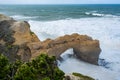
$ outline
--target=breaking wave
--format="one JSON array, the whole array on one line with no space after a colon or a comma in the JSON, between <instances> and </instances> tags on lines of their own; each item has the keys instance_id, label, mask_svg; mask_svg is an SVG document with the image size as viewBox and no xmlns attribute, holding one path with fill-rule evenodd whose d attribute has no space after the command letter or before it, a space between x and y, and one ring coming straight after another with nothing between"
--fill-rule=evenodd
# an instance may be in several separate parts
<instances>
[{"instance_id":1,"label":"breaking wave","mask_svg":"<svg viewBox=\"0 0 120 80\"><path fill-rule=\"evenodd\" d=\"M100 46L102 50L101 54L100 55L100 59L99 63L101 67L95 69L95 70L98 69L99 72L101 69L103 70L104 73L104 70L103 68L106 68L105 71L110 71L110 73L114 72L118 74L120 77L120 61L120 28L119 26L120 22L120 18L116 18L102 17L100 18L90 18L72 19L59 20L53 21L36 21L30 20L29 22L31 26L31 30L36 33L40 40L45 40L47 38L51 38L53 39L59 37L57 36L62 36L66 34L70 34L74 33L85 34L90 36L94 38L92 39L96 39L100 40ZM82 63L80 61L76 62L77 60L74 58L68 58L68 60L63 63L61 63L61 69L66 72L66 69L69 72L71 72L71 68L73 72L80 71L79 68L81 66L77 65ZM74 63L78 63L79 64L74 64L75 65L69 68L67 67L67 63L68 65L73 64L71 63L69 64L69 60L70 61ZM117 74L113 75L112 76L113 77L112 79L111 76L109 76L108 80L110 79L116 80L117 77L114 76ZM87 66L87 64L82 64L85 66ZM83 73L87 75L89 74L84 73L84 70L83 72ZM106 80L106 78L104 79L99 79L102 80ZM100 76L97 74L96 72L96 76ZM108 73L106 72L105 72L106 75ZM66 66L66 68L63 67ZM101 73L100 74L102 77ZM93 77L95 76L94 74ZM70 53L72 53L71 51ZM77 68L74 68L75 67Z\"/></svg>"},{"instance_id":2,"label":"breaking wave","mask_svg":"<svg viewBox=\"0 0 120 80\"><path fill-rule=\"evenodd\" d=\"M33 17L20 15L12 15L14 16L9 16L17 20L26 20L33 19L37 18L37 16Z\"/></svg>"}]
</instances>

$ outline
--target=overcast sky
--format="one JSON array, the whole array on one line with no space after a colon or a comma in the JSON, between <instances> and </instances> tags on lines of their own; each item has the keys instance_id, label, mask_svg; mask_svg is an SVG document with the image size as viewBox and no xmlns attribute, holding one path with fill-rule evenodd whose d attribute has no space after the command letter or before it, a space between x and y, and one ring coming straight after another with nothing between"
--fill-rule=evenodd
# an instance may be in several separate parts
<instances>
[{"instance_id":1,"label":"overcast sky","mask_svg":"<svg viewBox=\"0 0 120 80\"><path fill-rule=\"evenodd\" d=\"M120 4L120 0L0 0L0 4Z\"/></svg>"}]
</instances>

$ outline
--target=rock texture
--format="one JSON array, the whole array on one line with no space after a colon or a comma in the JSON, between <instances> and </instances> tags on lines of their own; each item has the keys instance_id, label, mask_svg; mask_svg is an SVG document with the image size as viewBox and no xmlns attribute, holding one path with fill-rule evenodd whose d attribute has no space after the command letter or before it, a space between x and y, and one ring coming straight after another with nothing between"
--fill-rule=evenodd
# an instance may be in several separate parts
<instances>
[{"instance_id":1,"label":"rock texture","mask_svg":"<svg viewBox=\"0 0 120 80\"><path fill-rule=\"evenodd\" d=\"M59 56L68 49L71 48L73 48L74 52L78 58L87 62L94 64L98 64L98 61L99 55L101 51L98 40L94 40L90 37L86 35L81 35L77 34L67 35L60 37L54 40L50 39L44 40L46 41L41 42L33 32L31 32L30 27L30 25L25 21L18 21L11 19L13 18L7 17L5 16L0 14L0 53L2 53L9 57L10 59L14 61L16 58L19 59L24 60L22 61L27 61L34 58L38 56L42 53L46 53L50 56L56 56L57 58L61 57Z\"/></svg>"},{"instance_id":2,"label":"rock texture","mask_svg":"<svg viewBox=\"0 0 120 80\"><path fill-rule=\"evenodd\" d=\"M31 52L30 47L29 49L28 45L35 42L40 42L36 35L32 33L30 29L30 25L25 21L17 21L12 19L12 18L5 16L1 14L0 15L0 53L1 53L7 56L11 61L15 61L16 59L20 59L24 61L26 61L30 60L32 52L31 54Z\"/></svg>"},{"instance_id":3,"label":"rock texture","mask_svg":"<svg viewBox=\"0 0 120 80\"><path fill-rule=\"evenodd\" d=\"M6 16L2 14L0 14L0 21L7 20L13 20L13 18Z\"/></svg>"},{"instance_id":4,"label":"rock texture","mask_svg":"<svg viewBox=\"0 0 120 80\"><path fill-rule=\"evenodd\" d=\"M66 35L58 38L54 40L48 39L44 41L39 44L39 48L36 49L40 50L39 53L33 54L32 57L38 56L40 53L45 52L49 55L52 56L56 56L57 58L61 57L59 56L68 49L71 48L73 48L74 54L76 54L77 57L82 60L90 63L95 64L97 65L98 63L99 53L100 55L101 50L99 46L99 42L98 40L94 40L90 37L89 37L86 35L80 35L75 33L75 34L70 35Z\"/></svg>"},{"instance_id":5,"label":"rock texture","mask_svg":"<svg viewBox=\"0 0 120 80\"><path fill-rule=\"evenodd\" d=\"M64 79L62 80L84 80L79 77L75 76L71 74L66 74Z\"/></svg>"},{"instance_id":6,"label":"rock texture","mask_svg":"<svg viewBox=\"0 0 120 80\"><path fill-rule=\"evenodd\" d=\"M74 73L70 74L65 74L65 78L62 80L96 80L88 76L83 75L79 73ZM75 76L75 74L76 74L76 75Z\"/></svg>"}]
</instances>

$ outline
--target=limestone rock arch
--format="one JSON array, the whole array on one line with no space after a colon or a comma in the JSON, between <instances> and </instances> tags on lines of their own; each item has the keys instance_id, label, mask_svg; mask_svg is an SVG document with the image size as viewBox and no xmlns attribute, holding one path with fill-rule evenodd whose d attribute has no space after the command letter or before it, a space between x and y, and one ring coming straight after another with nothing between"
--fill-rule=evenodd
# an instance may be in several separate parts
<instances>
[{"instance_id":1,"label":"limestone rock arch","mask_svg":"<svg viewBox=\"0 0 120 80\"><path fill-rule=\"evenodd\" d=\"M94 64L96 64L97 66L98 62L99 55L101 51L99 44L99 41L98 40L94 40L90 37L89 37L86 35L80 35L76 33L71 35L66 35L58 38L54 40L48 39L40 43L39 49L39 53L38 51L37 55L43 52L45 52L49 55L52 56L56 56L56 58L59 58L62 53L63 53L70 48L73 48L73 51L76 56L80 59L87 62Z\"/></svg>"}]
</instances>

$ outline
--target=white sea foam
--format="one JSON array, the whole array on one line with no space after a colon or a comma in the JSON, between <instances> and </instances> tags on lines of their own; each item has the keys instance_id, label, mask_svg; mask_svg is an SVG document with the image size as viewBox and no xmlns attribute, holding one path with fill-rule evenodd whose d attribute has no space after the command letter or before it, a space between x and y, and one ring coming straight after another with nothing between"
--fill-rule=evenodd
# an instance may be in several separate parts
<instances>
[{"instance_id":1,"label":"white sea foam","mask_svg":"<svg viewBox=\"0 0 120 80\"><path fill-rule=\"evenodd\" d=\"M104 14L96 13L91 12L93 13L90 12L85 12L86 16L87 15L99 16L101 17L105 15Z\"/></svg>"},{"instance_id":2,"label":"white sea foam","mask_svg":"<svg viewBox=\"0 0 120 80\"><path fill-rule=\"evenodd\" d=\"M35 17L26 16L20 15L12 15L14 16L9 16L17 20L20 20L31 19L37 18L37 16Z\"/></svg>"},{"instance_id":3,"label":"white sea foam","mask_svg":"<svg viewBox=\"0 0 120 80\"><path fill-rule=\"evenodd\" d=\"M97 67L89 64L85 64L82 62L72 58L68 59L63 63L61 65L61 69L65 71L65 72L69 71L71 72L80 71L81 73L89 75L92 71L99 71L97 72L94 74L96 75L91 75L96 78L97 78L102 76L106 78L103 79L102 77L100 80L111 80L111 79L115 80L117 74L119 75L118 78L119 80L120 78L120 58L120 23L120 18L118 17L103 17L99 18L87 18L63 20L51 21L42 22L38 21L29 21L29 22L31 26L31 30L35 32L38 36L40 40L45 40L47 38L55 38L59 36L61 36L67 34L77 33L82 34L86 34L96 39L100 40L100 46L102 50L100 57L102 59L106 59L104 60L110 64L105 65L109 67L106 71L106 68L104 71L103 67ZM107 74L112 75L114 76L109 76L105 77L104 74ZM84 69L83 70L79 70L80 66L84 67L80 69ZM85 67L90 67L91 69L91 71L90 70ZM70 62L74 62L72 66L70 66L73 63L68 63ZM103 72L98 72L100 71L103 70ZM113 73L118 73L116 74L111 74ZM66 67L66 68L64 67L65 65ZM87 70L88 70L88 72L86 72Z\"/></svg>"},{"instance_id":4,"label":"white sea foam","mask_svg":"<svg viewBox=\"0 0 120 80\"><path fill-rule=\"evenodd\" d=\"M97 16L104 16L104 14L94 13L92 13L92 15Z\"/></svg>"},{"instance_id":5,"label":"white sea foam","mask_svg":"<svg viewBox=\"0 0 120 80\"><path fill-rule=\"evenodd\" d=\"M85 12L86 15L89 15L101 17L110 17L115 18L120 17L120 16L116 16L111 14L105 14L99 13L96 11L93 11L89 12Z\"/></svg>"},{"instance_id":6,"label":"white sea foam","mask_svg":"<svg viewBox=\"0 0 120 80\"><path fill-rule=\"evenodd\" d=\"M74 57L67 58L64 56L66 56L70 53L72 52L73 54L73 49L70 49L68 50L62 54L63 61L65 58L66 60L65 61L60 63L60 61L59 64L60 64L59 67L59 68L65 72L66 73L70 73L75 72L82 73L82 74L90 76L97 80L117 80L118 75L119 76L117 72L113 72L104 68L103 67L90 64L77 59Z\"/></svg>"}]
</instances>

